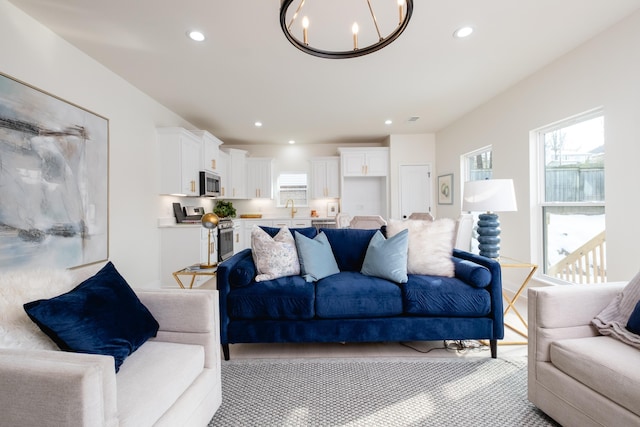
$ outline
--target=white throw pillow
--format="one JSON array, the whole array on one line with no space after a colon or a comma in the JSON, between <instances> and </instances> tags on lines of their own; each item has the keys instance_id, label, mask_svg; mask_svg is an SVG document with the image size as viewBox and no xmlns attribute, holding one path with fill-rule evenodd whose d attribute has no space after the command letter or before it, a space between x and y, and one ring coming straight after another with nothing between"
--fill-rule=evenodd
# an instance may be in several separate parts
<instances>
[{"instance_id":1,"label":"white throw pillow","mask_svg":"<svg viewBox=\"0 0 640 427\"><path fill-rule=\"evenodd\" d=\"M392 237L404 229L408 229L409 235L407 274L413 274L430 275L450 277L454 277L454 266L452 258L456 221L447 217L433 221L423 220L389 220L387 224L387 236Z\"/></svg>"},{"instance_id":2,"label":"white throw pillow","mask_svg":"<svg viewBox=\"0 0 640 427\"><path fill-rule=\"evenodd\" d=\"M58 350L57 345L46 335L40 329L27 315L23 307L25 303L41 299L48 299L60 295L74 288L73 274L66 270L48 270L43 269L27 271L11 271L0 275L0 348Z\"/></svg>"},{"instance_id":3,"label":"white throw pillow","mask_svg":"<svg viewBox=\"0 0 640 427\"><path fill-rule=\"evenodd\" d=\"M253 259L258 273L256 277L256 282L275 279L281 277L296 275L300 275L300 266L296 248L295 240L288 227L282 227L279 231L273 238L258 226L254 225L251 235L251 246Z\"/></svg>"}]
</instances>

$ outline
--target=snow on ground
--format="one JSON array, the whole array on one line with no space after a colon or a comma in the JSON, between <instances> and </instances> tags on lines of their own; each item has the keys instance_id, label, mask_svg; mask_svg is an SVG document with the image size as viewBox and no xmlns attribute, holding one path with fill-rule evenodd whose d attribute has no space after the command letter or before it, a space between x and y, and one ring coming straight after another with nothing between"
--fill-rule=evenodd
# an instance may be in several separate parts
<instances>
[{"instance_id":1,"label":"snow on ground","mask_svg":"<svg viewBox=\"0 0 640 427\"><path fill-rule=\"evenodd\" d=\"M582 215L574 214L566 215L550 214L549 218L547 244L548 265L554 265L566 256L571 253L601 232L605 230L605 215Z\"/></svg>"}]
</instances>

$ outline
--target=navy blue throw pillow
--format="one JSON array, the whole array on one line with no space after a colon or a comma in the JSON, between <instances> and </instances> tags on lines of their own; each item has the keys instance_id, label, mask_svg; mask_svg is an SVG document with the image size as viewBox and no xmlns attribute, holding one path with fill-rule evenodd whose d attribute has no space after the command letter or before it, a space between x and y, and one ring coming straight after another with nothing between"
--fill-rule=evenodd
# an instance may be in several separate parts
<instances>
[{"instance_id":1,"label":"navy blue throw pillow","mask_svg":"<svg viewBox=\"0 0 640 427\"><path fill-rule=\"evenodd\" d=\"M640 335L640 301L638 301L630 317L626 326L627 330L637 335Z\"/></svg>"},{"instance_id":2,"label":"navy blue throw pillow","mask_svg":"<svg viewBox=\"0 0 640 427\"><path fill-rule=\"evenodd\" d=\"M97 274L86 280L69 292L47 300L38 300L24 304L24 308L30 318L58 345L61 350L82 353L110 355L115 358L115 369L117 373L124 360L150 338L156 336L159 326L157 321L141 302L125 280L118 272L112 263L108 262Z\"/></svg>"}]
</instances>

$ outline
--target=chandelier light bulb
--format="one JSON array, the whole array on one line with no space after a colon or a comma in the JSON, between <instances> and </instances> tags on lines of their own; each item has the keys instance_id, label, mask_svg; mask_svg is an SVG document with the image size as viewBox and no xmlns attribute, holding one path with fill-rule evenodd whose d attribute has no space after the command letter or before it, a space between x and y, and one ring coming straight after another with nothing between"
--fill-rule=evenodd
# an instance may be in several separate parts
<instances>
[{"instance_id":1,"label":"chandelier light bulb","mask_svg":"<svg viewBox=\"0 0 640 427\"><path fill-rule=\"evenodd\" d=\"M304 16L302 20L303 32L303 43L306 45L308 45L308 34L309 20L307 16Z\"/></svg>"},{"instance_id":2,"label":"chandelier light bulb","mask_svg":"<svg viewBox=\"0 0 640 427\"><path fill-rule=\"evenodd\" d=\"M358 48L358 37L359 27L356 21L353 25L352 28L353 36L354 50L357 50Z\"/></svg>"},{"instance_id":3,"label":"chandelier light bulb","mask_svg":"<svg viewBox=\"0 0 640 427\"><path fill-rule=\"evenodd\" d=\"M399 25L401 25L403 20L403 12L404 0L398 0L397 3L398 3L399 15Z\"/></svg>"}]
</instances>

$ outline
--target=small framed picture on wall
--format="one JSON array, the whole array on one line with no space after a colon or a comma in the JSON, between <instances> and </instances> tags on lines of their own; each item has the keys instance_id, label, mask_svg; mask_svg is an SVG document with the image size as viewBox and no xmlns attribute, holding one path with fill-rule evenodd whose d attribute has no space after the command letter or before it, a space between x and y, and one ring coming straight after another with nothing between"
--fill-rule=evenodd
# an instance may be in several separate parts
<instances>
[{"instance_id":1,"label":"small framed picture on wall","mask_svg":"<svg viewBox=\"0 0 640 427\"><path fill-rule=\"evenodd\" d=\"M438 204L453 204L453 174L446 174L438 177Z\"/></svg>"},{"instance_id":2,"label":"small framed picture on wall","mask_svg":"<svg viewBox=\"0 0 640 427\"><path fill-rule=\"evenodd\" d=\"M336 216L338 212L338 202L329 202L327 205L327 217L336 217Z\"/></svg>"}]
</instances>

